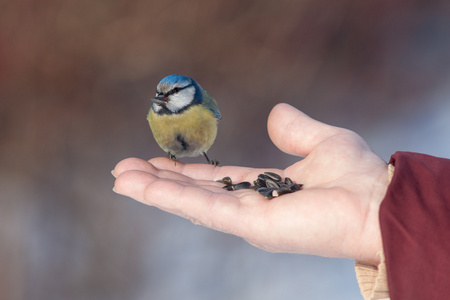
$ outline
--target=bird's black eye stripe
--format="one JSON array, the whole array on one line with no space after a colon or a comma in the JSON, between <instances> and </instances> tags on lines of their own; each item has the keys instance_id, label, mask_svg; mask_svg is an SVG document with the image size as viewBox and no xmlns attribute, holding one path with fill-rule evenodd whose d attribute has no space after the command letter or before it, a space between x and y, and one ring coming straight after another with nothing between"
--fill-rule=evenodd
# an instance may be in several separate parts
<instances>
[{"instance_id":1,"label":"bird's black eye stripe","mask_svg":"<svg viewBox=\"0 0 450 300\"><path fill-rule=\"evenodd\" d=\"M167 93L166 96L168 96L179 92L181 89L177 87L174 88Z\"/></svg>"},{"instance_id":2,"label":"bird's black eye stripe","mask_svg":"<svg viewBox=\"0 0 450 300\"><path fill-rule=\"evenodd\" d=\"M167 96L180 92L178 91L180 91L189 87L193 85L191 84L188 85L184 87L176 87L171 90L164 95Z\"/></svg>"}]
</instances>

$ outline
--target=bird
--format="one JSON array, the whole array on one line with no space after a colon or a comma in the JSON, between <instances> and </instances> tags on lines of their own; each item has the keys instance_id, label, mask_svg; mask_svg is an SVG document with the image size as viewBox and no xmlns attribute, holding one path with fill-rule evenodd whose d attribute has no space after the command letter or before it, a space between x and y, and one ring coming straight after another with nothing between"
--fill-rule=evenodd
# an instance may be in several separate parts
<instances>
[{"instance_id":1,"label":"bird","mask_svg":"<svg viewBox=\"0 0 450 300\"><path fill-rule=\"evenodd\" d=\"M168 155L176 164L178 158L183 157L194 157L203 155L208 163L218 167L219 161L209 159L207 152L214 142L217 135L218 125L218 121L221 120L221 115L216 102L194 79L188 76L174 74L164 77L157 86L155 97L151 98L152 103L147 115L147 119L153 135L157 143Z\"/></svg>"}]
</instances>

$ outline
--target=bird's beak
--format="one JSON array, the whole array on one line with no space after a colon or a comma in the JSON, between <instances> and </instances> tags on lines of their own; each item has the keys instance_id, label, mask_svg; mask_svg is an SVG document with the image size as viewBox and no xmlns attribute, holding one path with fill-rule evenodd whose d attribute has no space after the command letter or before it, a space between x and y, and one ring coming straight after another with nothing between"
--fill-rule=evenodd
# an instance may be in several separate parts
<instances>
[{"instance_id":1,"label":"bird's beak","mask_svg":"<svg viewBox=\"0 0 450 300\"><path fill-rule=\"evenodd\" d=\"M151 101L157 104L163 105L167 103L168 102L168 98L166 97L161 97L158 96L151 98Z\"/></svg>"}]
</instances>

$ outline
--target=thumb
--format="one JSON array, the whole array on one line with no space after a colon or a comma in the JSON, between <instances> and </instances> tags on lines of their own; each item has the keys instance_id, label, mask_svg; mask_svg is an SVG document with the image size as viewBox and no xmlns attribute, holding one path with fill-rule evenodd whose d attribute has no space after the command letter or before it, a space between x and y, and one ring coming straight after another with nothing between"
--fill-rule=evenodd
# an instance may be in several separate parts
<instances>
[{"instance_id":1,"label":"thumb","mask_svg":"<svg viewBox=\"0 0 450 300\"><path fill-rule=\"evenodd\" d=\"M268 132L271 139L276 146L281 150L289 154L306 157L318 144L332 136L337 134L342 131L342 129L316 121L292 106L284 103L276 105L272 110L268 118Z\"/></svg>"}]
</instances>

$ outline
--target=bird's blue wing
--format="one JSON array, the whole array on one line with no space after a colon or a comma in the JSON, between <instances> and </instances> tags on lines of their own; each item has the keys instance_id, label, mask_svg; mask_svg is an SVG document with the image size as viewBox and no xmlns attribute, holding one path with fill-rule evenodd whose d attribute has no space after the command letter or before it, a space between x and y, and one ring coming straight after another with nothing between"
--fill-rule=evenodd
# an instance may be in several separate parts
<instances>
[{"instance_id":1,"label":"bird's blue wing","mask_svg":"<svg viewBox=\"0 0 450 300\"><path fill-rule=\"evenodd\" d=\"M218 120L221 120L221 114L218 108L216 101L203 89L202 91L203 95L203 105L213 112L214 114Z\"/></svg>"}]
</instances>

